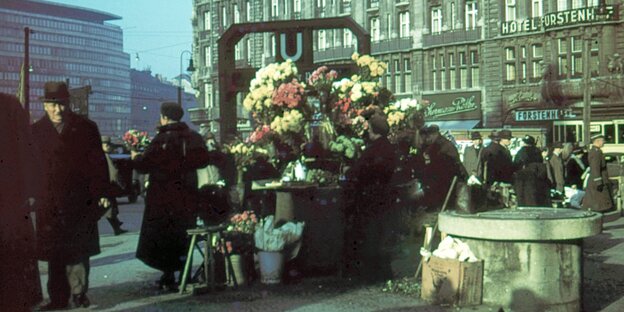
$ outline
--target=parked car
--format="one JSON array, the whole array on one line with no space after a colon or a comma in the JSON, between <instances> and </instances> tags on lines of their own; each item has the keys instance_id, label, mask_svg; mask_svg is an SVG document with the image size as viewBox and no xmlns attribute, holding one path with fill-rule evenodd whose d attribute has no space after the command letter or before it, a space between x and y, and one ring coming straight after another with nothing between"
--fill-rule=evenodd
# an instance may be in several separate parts
<instances>
[{"instance_id":1,"label":"parked car","mask_svg":"<svg viewBox=\"0 0 624 312\"><path fill-rule=\"evenodd\" d=\"M127 197L130 203L134 203L137 201L138 197L144 195L144 186L145 176L136 172L133 168L132 170L130 154L109 154L114 164L117 168L119 174L117 183L120 189L117 197Z\"/></svg>"}]
</instances>

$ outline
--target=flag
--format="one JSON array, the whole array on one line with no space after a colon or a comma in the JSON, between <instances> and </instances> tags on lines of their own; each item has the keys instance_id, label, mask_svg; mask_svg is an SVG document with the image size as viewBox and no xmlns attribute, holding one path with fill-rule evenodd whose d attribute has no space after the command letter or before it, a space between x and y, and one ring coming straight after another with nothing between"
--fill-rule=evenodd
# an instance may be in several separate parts
<instances>
[{"instance_id":1,"label":"flag","mask_svg":"<svg viewBox=\"0 0 624 312\"><path fill-rule=\"evenodd\" d=\"M23 106L26 100L24 96L25 78L26 75L25 70L26 70L24 64L22 64L20 72L19 82L16 94L16 96L22 104Z\"/></svg>"}]
</instances>

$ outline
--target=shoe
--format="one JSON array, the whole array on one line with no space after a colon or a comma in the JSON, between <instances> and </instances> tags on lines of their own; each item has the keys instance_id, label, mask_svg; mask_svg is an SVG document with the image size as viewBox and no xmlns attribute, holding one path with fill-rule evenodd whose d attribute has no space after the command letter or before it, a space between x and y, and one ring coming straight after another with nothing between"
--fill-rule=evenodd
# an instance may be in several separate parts
<instances>
[{"instance_id":1,"label":"shoe","mask_svg":"<svg viewBox=\"0 0 624 312\"><path fill-rule=\"evenodd\" d=\"M72 297L72 301L75 308L78 308L82 307L86 308L90 306L90 301L86 295L87 294L80 294L76 295L73 295Z\"/></svg>"},{"instance_id":2,"label":"shoe","mask_svg":"<svg viewBox=\"0 0 624 312\"><path fill-rule=\"evenodd\" d=\"M36 311L49 311L60 310L64 310L68 308L68 304L67 303L63 304L54 302L50 302L46 304L38 307L33 310Z\"/></svg>"},{"instance_id":3,"label":"shoe","mask_svg":"<svg viewBox=\"0 0 624 312\"><path fill-rule=\"evenodd\" d=\"M119 227L119 228L114 229L114 235L117 236L128 232L128 230L123 229Z\"/></svg>"}]
</instances>

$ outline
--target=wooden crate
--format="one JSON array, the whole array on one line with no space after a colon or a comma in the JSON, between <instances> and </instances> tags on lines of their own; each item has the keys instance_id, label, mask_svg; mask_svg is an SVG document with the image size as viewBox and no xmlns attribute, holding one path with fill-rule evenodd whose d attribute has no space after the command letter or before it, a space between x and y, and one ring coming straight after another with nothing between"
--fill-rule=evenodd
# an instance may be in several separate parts
<instances>
[{"instance_id":1,"label":"wooden crate","mask_svg":"<svg viewBox=\"0 0 624 312\"><path fill-rule=\"evenodd\" d=\"M422 278L422 284L421 297L425 300L435 304L450 304L460 306L480 305L482 301L483 277L483 260L475 262L461 262L457 260L448 259L444 259L433 256L423 265Z\"/></svg>"}]
</instances>

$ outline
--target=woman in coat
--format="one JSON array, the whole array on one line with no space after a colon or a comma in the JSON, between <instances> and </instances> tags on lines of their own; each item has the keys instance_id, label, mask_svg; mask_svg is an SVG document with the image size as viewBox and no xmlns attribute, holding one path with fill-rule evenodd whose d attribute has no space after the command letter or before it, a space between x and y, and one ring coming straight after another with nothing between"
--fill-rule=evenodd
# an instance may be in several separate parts
<instances>
[{"instance_id":1,"label":"woman in coat","mask_svg":"<svg viewBox=\"0 0 624 312\"><path fill-rule=\"evenodd\" d=\"M136 256L147 265L163 272L162 276L158 283L159 287L166 290L176 290L175 272L182 269L188 245L187 229L194 227L197 213L197 177L196 170L208 164L208 152L201 136L192 130L184 123L180 121L184 112L177 103L166 102L161 105L160 127L156 136L142 155L132 151L133 165L138 171L149 174L149 184L146 197L146 204Z\"/></svg>"},{"instance_id":2,"label":"woman in coat","mask_svg":"<svg viewBox=\"0 0 624 312\"><path fill-rule=\"evenodd\" d=\"M526 135L522 140L524 145L515 156L514 161L514 166L516 170L514 178L514 189L516 193L518 206L549 206L549 183L547 173L547 169L542 156L540 149L535 146L536 142L534 136Z\"/></svg>"},{"instance_id":3,"label":"woman in coat","mask_svg":"<svg viewBox=\"0 0 624 312\"><path fill-rule=\"evenodd\" d=\"M601 212L611 211L614 207L613 199L611 194L610 183L607 171L605 158L601 150L601 149L604 144L604 135L596 135L591 137L591 146L588 153L588 160L590 169L589 176L589 180L586 189L586 194L582 202L583 209L586 209Z\"/></svg>"}]
</instances>

